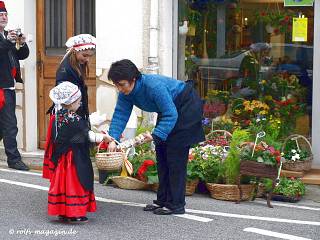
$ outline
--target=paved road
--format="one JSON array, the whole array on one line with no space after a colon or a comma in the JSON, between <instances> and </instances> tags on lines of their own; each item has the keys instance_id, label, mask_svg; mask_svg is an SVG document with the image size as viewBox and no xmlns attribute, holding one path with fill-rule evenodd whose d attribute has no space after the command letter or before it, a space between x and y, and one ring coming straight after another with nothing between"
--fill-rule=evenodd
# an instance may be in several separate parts
<instances>
[{"instance_id":1,"label":"paved road","mask_svg":"<svg viewBox=\"0 0 320 240\"><path fill-rule=\"evenodd\" d=\"M126 239L140 240L147 239L189 239L220 239L294 239L298 240L309 239L320 239L320 204L306 201L296 204L286 204L273 202L274 208L270 209L266 207L266 201L259 199L253 202L244 202L237 204L212 199L206 195L197 194L187 198L187 213L183 215L171 216L159 216L142 211L142 207L154 199L155 193L147 191L133 191L117 189L111 186L103 186L97 183L95 185L95 191L98 209L96 213L89 215L89 223L78 225L61 223L46 214L48 181L41 178L40 173L30 172L26 173L0 168L0 240L15 239L105 239L109 240Z\"/></svg>"}]
</instances>

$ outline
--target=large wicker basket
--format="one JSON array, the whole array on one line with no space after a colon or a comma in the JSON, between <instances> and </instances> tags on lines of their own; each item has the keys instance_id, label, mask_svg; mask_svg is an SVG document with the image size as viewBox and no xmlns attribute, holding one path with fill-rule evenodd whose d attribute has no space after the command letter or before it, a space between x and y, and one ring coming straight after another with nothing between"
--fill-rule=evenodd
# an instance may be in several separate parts
<instances>
[{"instance_id":1,"label":"large wicker basket","mask_svg":"<svg viewBox=\"0 0 320 240\"><path fill-rule=\"evenodd\" d=\"M111 171L118 171L121 167L123 163L125 156L125 155L122 151L120 152L100 152L100 148L101 144L99 144L97 152L95 156L97 168L100 170Z\"/></svg>"},{"instance_id":2,"label":"large wicker basket","mask_svg":"<svg viewBox=\"0 0 320 240\"><path fill-rule=\"evenodd\" d=\"M206 186L210 193L210 196L215 199L221 200L234 201L238 201L240 198L240 193L237 185L219 184L207 183ZM242 200L248 200L251 198L253 190L254 190L254 185L250 184L242 184L241 187L243 193L241 201Z\"/></svg>"},{"instance_id":3,"label":"large wicker basket","mask_svg":"<svg viewBox=\"0 0 320 240\"><path fill-rule=\"evenodd\" d=\"M197 179L192 181L187 181L186 184L186 190L185 194L186 196L190 196L194 193L197 186L199 182L199 180ZM149 184L149 189L155 192L157 192L159 185L158 183L153 183L155 184Z\"/></svg>"},{"instance_id":4,"label":"large wicker basket","mask_svg":"<svg viewBox=\"0 0 320 240\"><path fill-rule=\"evenodd\" d=\"M289 139L290 140L294 140L301 139L303 140L302 147L303 147L307 148L310 153L310 157L300 161L301 160L294 161L286 160L283 164L282 169L284 170L295 171L299 172L308 171L311 169L313 157L312 151L312 147L309 141L304 136L297 134L293 134L286 138L281 149L283 153L285 148L285 147ZM297 141L298 148L300 148L301 147L299 143Z\"/></svg>"},{"instance_id":5,"label":"large wicker basket","mask_svg":"<svg viewBox=\"0 0 320 240\"><path fill-rule=\"evenodd\" d=\"M148 186L148 184L144 182L134 178L130 177L119 176L115 176L110 179L118 186L118 187L124 189L135 190L146 189Z\"/></svg>"}]
</instances>

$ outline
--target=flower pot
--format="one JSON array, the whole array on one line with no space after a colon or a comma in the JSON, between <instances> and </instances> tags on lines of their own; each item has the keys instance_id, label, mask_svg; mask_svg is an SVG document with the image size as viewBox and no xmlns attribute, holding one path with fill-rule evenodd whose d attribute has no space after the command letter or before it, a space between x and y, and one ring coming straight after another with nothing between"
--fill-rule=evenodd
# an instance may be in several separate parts
<instances>
[{"instance_id":1,"label":"flower pot","mask_svg":"<svg viewBox=\"0 0 320 240\"><path fill-rule=\"evenodd\" d=\"M287 161L283 163L282 169L284 170L300 172L305 171L309 171L311 169L312 163L312 157L310 157L303 161L299 161L299 160L292 162L294 161Z\"/></svg>"},{"instance_id":2,"label":"flower pot","mask_svg":"<svg viewBox=\"0 0 320 240\"><path fill-rule=\"evenodd\" d=\"M197 186L199 182L199 179L197 179L193 180L187 181L186 186L186 190L185 194L186 196L190 196L194 193Z\"/></svg>"},{"instance_id":3,"label":"flower pot","mask_svg":"<svg viewBox=\"0 0 320 240\"><path fill-rule=\"evenodd\" d=\"M274 31L274 27L269 24L268 23L265 27L266 32L270 34L272 34Z\"/></svg>"},{"instance_id":4,"label":"flower pot","mask_svg":"<svg viewBox=\"0 0 320 240\"><path fill-rule=\"evenodd\" d=\"M186 190L185 194L186 196L190 196L194 193L197 186L199 182L199 180L197 179L195 180L187 181L186 184ZM159 185L158 183L154 183L149 185L149 189L155 192L157 192Z\"/></svg>"},{"instance_id":5,"label":"flower pot","mask_svg":"<svg viewBox=\"0 0 320 240\"><path fill-rule=\"evenodd\" d=\"M274 179L276 176L277 178L278 171L276 166L268 165L266 164L253 161L241 161L240 164L240 171L241 175L245 175L252 176L269 178Z\"/></svg>"},{"instance_id":6,"label":"flower pot","mask_svg":"<svg viewBox=\"0 0 320 240\"><path fill-rule=\"evenodd\" d=\"M301 200L302 197L300 196L295 196L295 197L280 195L282 194L277 194L273 193L272 196L272 200L276 201L280 201L285 202L295 203Z\"/></svg>"},{"instance_id":7,"label":"flower pot","mask_svg":"<svg viewBox=\"0 0 320 240\"><path fill-rule=\"evenodd\" d=\"M238 201L240 198L240 194L238 186L236 185L221 184L207 183L206 185L210 193L210 196L215 199L221 200L232 201ZM242 200L248 200L251 198L253 190L254 190L254 185L252 184L242 184L241 187L243 193L241 201Z\"/></svg>"}]
</instances>

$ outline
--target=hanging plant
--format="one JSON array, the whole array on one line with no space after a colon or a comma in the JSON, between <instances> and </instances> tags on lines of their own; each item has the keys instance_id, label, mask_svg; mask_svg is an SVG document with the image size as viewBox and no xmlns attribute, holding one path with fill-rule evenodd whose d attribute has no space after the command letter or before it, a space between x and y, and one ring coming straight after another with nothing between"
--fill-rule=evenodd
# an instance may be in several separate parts
<instances>
[{"instance_id":1,"label":"hanging plant","mask_svg":"<svg viewBox=\"0 0 320 240\"><path fill-rule=\"evenodd\" d=\"M256 12L254 19L254 23L257 24L262 23L266 26L266 31L271 34L272 33L276 34L290 32L292 28L292 20L295 15L293 12L289 11L280 11L280 9L275 10L271 10L267 9L268 10L264 10Z\"/></svg>"}]
</instances>

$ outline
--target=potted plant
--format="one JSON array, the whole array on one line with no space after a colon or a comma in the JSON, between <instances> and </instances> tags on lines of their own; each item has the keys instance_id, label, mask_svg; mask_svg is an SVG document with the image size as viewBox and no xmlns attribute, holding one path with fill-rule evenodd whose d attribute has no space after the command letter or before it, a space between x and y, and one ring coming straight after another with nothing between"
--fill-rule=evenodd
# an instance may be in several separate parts
<instances>
[{"instance_id":1,"label":"potted plant","mask_svg":"<svg viewBox=\"0 0 320 240\"><path fill-rule=\"evenodd\" d=\"M292 28L292 18L294 17L294 13L290 11L280 11L280 9L276 9L274 10L266 9L268 10L264 10L256 12L255 17L254 23L256 24L261 23L265 25L265 30L266 28L267 33L276 35L280 33L284 33L289 32Z\"/></svg>"},{"instance_id":2,"label":"potted plant","mask_svg":"<svg viewBox=\"0 0 320 240\"><path fill-rule=\"evenodd\" d=\"M274 188L273 193L272 199L276 201L295 202L299 201L305 194L305 186L301 179L289 178L283 178L285 177L281 178L280 179L279 185ZM267 180L265 180L264 185L266 189L270 189L272 184L272 182Z\"/></svg>"},{"instance_id":3,"label":"potted plant","mask_svg":"<svg viewBox=\"0 0 320 240\"><path fill-rule=\"evenodd\" d=\"M201 170L200 161L192 155L192 150L189 156L189 160L187 166L187 176L186 181L187 179L186 186L186 195L190 196L191 195L194 193L197 186L199 182L199 179L203 179L203 176Z\"/></svg>"},{"instance_id":4,"label":"potted plant","mask_svg":"<svg viewBox=\"0 0 320 240\"><path fill-rule=\"evenodd\" d=\"M286 138L282 147L282 154L285 159L285 163L283 165L283 169L291 171L307 171L311 169L312 162L313 158L312 152L312 148L310 143L304 136L296 134L293 134Z\"/></svg>"},{"instance_id":5,"label":"potted plant","mask_svg":"<svg viewBox=\"0 0 320 240\"><path fill-rule=\"evenodd\" d=\"M211 179L216 182L208 182L207 187L210 192L212 198L221 200L238 201L240 197L240 193L237 184L237 180L239 175L240 165L240 146L242 142L248 141L249 137L249 131L245 130L236 129L233 133L228 154L226 158L218 169L222 170L224 172L218 171L217 179ZM243 191L243 199L249 199L253 190L253 184L242 184L241 187Z\"/></svg>"},{"instance_id":6,"label":"potted plant","mask_svg":"<svg viewBox=\"0 0 320 240\"><path fill-rule=\"evenodd\" d=\"M206 102L204 105L204 116L210 118L214 118L218 116L222 115L227 111L227 107L229 100L230 96L230 92L228 91L214 90L209 90L206 98Z\"/></svg>"}]
</instances>

